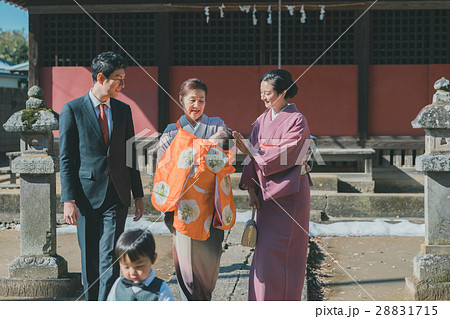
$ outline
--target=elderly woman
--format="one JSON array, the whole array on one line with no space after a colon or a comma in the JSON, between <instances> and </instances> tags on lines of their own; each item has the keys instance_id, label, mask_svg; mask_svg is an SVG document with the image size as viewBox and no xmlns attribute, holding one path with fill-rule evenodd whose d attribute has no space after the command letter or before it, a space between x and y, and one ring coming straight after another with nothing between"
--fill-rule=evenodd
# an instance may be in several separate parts
<instances>
[{"instance_id":1,"label":"elderly woman","mask_svg":"<svg viewBox=\"0 0 450 319\"><path fill-rule=\"evenodd\" d=\"M154 207L165 214L165 223L173 234L173 254L176 273L183 300L210 300L218 277L224 230L232 227L236 218L229 174L235 172L223 143L217 146L224 138L231 137L231 133L219 117L209 117L204 114L207 92L207 86L200 79L189 79L182 84L179 95L180 102L185 112L175 124L169 124L162 135L158 145L158 163L156 168L152 200Z\"/></svg>"},{"instance_id":2,"label":"elderly woman","mask_svg":"<svg viewBox=\"0 0 450 319\"><path fill-rule=\"evenodd\" d=\"M238 148L252 160L244 167L239 187L249 190L250 205L257 208L256 222L258 230L258 237L251 266L249 282L249 300L300 300L305 275L308 239L308 232L310 208L310 187L305 156L309 145L310 132L304 115L299 112L295 104L288 104L287 99L294 97L298 90L289 72L282 70L273 70L263 76L260 83L261 97L268 111L259 117L255 123L250 138L251 145L247 145L239 132L233 132Z\"/></svg>"}]
</instances>

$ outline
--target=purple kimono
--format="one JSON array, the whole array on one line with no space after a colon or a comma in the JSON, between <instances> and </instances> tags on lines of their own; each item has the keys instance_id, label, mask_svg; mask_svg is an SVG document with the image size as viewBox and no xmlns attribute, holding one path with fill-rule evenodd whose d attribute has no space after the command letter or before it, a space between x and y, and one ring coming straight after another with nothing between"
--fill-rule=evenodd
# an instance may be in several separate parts
<instances>
[{"instance_id":1,"label":"purple kimono","mask_svg":"<svg viewBox=\"0 0 450 319\"><path fill-rule=\"evenodd\" d=\"M272 120L271 110L260 116L255 124L249 140L258 151L254 154L254 158L244 167L240 183L241 188L252 186L257 189L260 206L256 219L258 231L258 237L250 272L249 287L249 300L301 300L301 294L305 276L308 240L310 205L310 188L308 175L301 175L301 164L305 162L306 154L310 140L310 132L305 117L299 112L294 104L290 104Z\"/></svg>"}]
</instances>

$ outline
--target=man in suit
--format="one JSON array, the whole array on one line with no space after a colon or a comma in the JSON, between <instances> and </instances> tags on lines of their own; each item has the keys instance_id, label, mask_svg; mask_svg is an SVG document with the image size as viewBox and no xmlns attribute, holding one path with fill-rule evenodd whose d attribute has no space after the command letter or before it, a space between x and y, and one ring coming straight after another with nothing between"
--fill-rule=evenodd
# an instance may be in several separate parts
<instances>
[{"instance_id":1,"label":"man in suit","mask_svg":"<svg viewBox=\"0 0 450 319\"><path fill-rule=\"evenodd\" d=\"M86 300L106 300L111 287L119 275L119 267L114 254L115 243L124 229L127 212L130 205L130 189L134 195L136 209L135 222L141 217L144 211L142 184L139 171L126 165L127 140L134 136L134 130L131 110L129 105L115 99L125 86L125 62L121 56L112 52L105 52L98 55L92 62L92 74L94 85L87 94L65 104L60 115L60 170L62 193L61 200L64 204L64 218L68 224L77 225L78 242L81 250L82 278Z\"/></svg>"}]
</instances>

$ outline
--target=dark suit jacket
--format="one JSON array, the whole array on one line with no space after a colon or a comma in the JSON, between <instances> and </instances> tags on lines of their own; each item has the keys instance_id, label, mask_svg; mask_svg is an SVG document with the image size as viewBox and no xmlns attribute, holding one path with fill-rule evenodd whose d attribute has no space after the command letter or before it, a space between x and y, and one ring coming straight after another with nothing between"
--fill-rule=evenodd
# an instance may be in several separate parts
<instances>
[{"instance_id":1,"label":"dark suit jacket","mask_svg":"<svg viewBox=\"0 0 450 319\"><path fill-rule=\"evenodd\" d=\"M59 122L60 135L59 139L61 184L62 190L61 202L75 200L77 206L83 210L90 210L100 208L105 198L110 176L122 203L127 207L130 206L130 189L135 197L143 197L143 190L139 171L126 166L126 154L134 150L134 142L127 146L127 140L134 136L134 130L130 106L112 97L110 104L113 124L109 148L105 144L89 94L65 104L60 115Z\"/></svg>"}]
</instances>

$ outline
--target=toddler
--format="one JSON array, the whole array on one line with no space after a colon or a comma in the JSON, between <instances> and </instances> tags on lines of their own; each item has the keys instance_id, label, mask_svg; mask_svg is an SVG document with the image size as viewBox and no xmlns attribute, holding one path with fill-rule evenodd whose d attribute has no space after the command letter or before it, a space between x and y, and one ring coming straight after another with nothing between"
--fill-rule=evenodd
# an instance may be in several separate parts
<instances>
[{"instance_id":1,"label":"toddler","mask_svg":"<svg viewBox=\"0 0 450 319\"><path fill-rule=\"evenodd\" d=\"M152 267L156 260L157 256L155 249L155 241L151 232L137 229L124 232L119 238L116 245L115 253L119 261L121 271L123 275L116 280L108 296L108 301L174 301L173 297L167 284L162 280L156 277Z\"/></svg>"}]
</instances>

